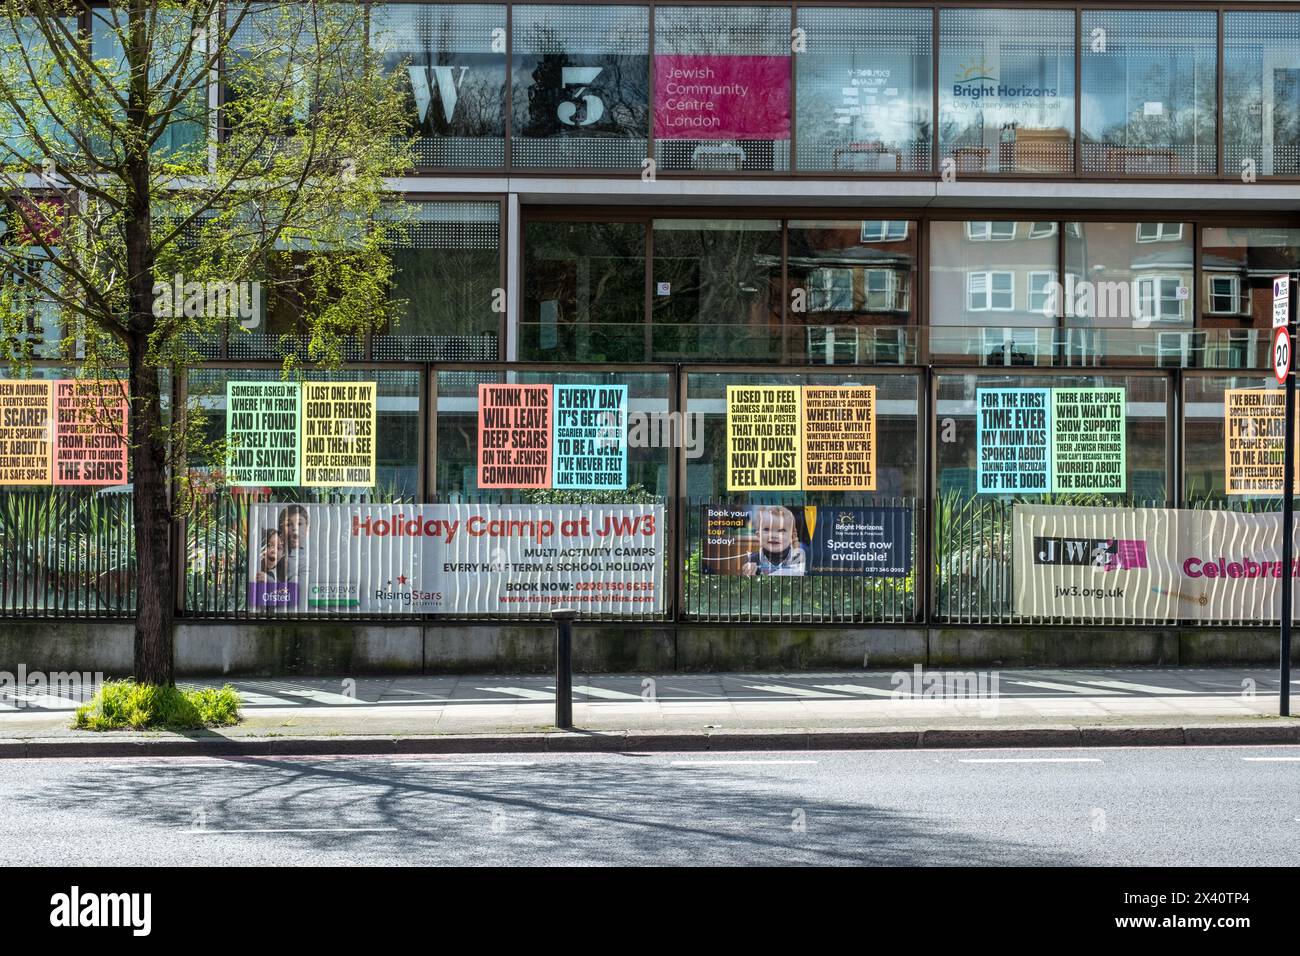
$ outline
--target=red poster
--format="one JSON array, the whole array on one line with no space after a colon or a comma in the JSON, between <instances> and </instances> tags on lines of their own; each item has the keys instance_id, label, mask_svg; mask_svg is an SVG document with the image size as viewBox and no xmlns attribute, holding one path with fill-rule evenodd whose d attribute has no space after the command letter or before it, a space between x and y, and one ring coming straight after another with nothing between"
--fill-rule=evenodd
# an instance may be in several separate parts
<instances>
[{"instance_id":1,"label":"red poster","mask_svg":"<svg viewBox=\"0 0 1300 956\"><path fill-rule=\"evenodd\" d=\"M668 140L789 139L790 133L790 57L779 56L656 55L655 60L655 138Z\"/></svg>"},{"instance_id":2,"label":"red poster","mask_svg":"<svg viewBox=\"0 0 1300 956\"><path fill-rule=\"evenodd\" d=\"M127 452L126 433L128 410L125 382L111 380L56 380L54 391L55 445L53 482L57 485L117 485L127 483Z\"/></svg>"},{"instance_id":3,"label":"red poster","mask_svg":"<svg viewBox=\"0 0 1300 956\"><path fill-rule=\"evenodd\" d=\"M479 401L478 486L482 488L548 488L551 480L552 385L513 385L479 384Z\"/></svg>"}]
</instances>

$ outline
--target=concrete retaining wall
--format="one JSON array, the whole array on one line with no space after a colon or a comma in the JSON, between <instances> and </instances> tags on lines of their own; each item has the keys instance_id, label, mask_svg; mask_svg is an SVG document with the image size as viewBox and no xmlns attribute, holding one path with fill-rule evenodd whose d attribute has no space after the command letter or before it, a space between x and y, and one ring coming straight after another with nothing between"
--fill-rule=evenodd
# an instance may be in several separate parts
<instances>
[{"instance_id":1,"label":"concrete retaining wall","mask_svg":"<svg viewBox=\"0 0 1300 956\"><path fill-rule=\"evenodd\" d=\"M752 670L802 670L929 666L1065 667L1259 665L1277 664L1277 631L1256 629L991 628L926 626L865 628L664 624L617 626L574 626L574 667L579 672L628 672L655 673ZM546 625L385 624L313 622L287 623L184 622L176 630L177 675L285 676L424 673L549 673L554 667L554 629ZM89 670L120 677L131 671L133 634L131 624L71 620L58 622L7 622L0 630L0 670L15 672L21 663L30 671ZM1293 658L1300 664L1300 641Z\"/></svg>"}]
</instances>

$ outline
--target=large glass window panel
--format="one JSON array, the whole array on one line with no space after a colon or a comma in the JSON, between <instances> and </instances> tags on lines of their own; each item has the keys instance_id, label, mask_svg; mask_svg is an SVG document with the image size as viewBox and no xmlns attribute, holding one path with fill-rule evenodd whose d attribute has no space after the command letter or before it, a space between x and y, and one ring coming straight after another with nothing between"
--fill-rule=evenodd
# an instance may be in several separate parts
<instances>
[{"instance_id":1,"label":"large glass window panel","mask_svg":"<svg viewBox=\"0 0 1300 956\"><path fill-rule=\"evenodd\" d=\"M1073 170L1074 140L1074 74L1075 22L1071 10L975 10L941 10L939 57L939 132L941 157L952 160L957 173L1063 174Z\"/></svg>"},{"instance_id":2,"label":"large glass window panel","mask_svg":"<svg viewBox=\"0 0 1300 956\"><path fill-rule=\"evenodd\" d=\"M157 61L151 65L151 83L164 95L170 95L163 87L163 78L171 73L179 76L179 83L191 90L175 107L164 131L153 147L159 158L169 162L203 165L206 161L209 111L208 102L207 71L203 69L206 49L193 41L194 29L207 26L177 9L157 18L153 43ZM126 92L129 76L123 44L127 23L125 12L119 9L91 9L92 54L120 92ZM185 60L180 70L175 69L184 56ZM153 107L160 110L163 105L160 101Z\"/></svg>"},{"instance_id":3,"label":"large glass window panel","mask_svg":"<svg viewBox=\"0 0 1300 956\"><path fill-rule=\"evenodd\" d=\"M687 616L720 620L913 620L918 610L916 579L923 565L917 545L924 538L917 498L924 481L918 454L919 377L858 370L851 373L693 373L687 376L687 413L703 434L698 453L686 456L686 562L682 577ZM750 387L874 386L875 390L875 491L727 490L727 389L730 385ZM853 509L899 509L895 512L873 512L874 523L887 528L896 555L911 561L909 574L875 575L868 571L832 573L811 548L815 530L832 521L856 517ZM720 538L706 533L705 519L709 510L740 516L740 527ZM784 539L769 536L768 532L786 533Z\"/></svg>"},{"instance_id":4,"label":"large glass window panel","mask_svg":"<svg viewBox=\"0 0 1300 956\"><path fill-rule=\"evenodd\" d=\"M402 242L388 251L394 266L393 296L398 302L399 313L394 326L375 338L374 358L402 361L490 361L499 357L499 338L502 313L499 204L495 202L423 202L413 204L413 218L401 228Z\"/></svg>"},{"instance_id":5,"label":"large glass window panel","mask_svg":"<svg viewBox=\"0 0 1300 956\"><path fill-rule=\"evenodd\" d=\"M1238 226L1204 226L1201 231L1201 264L1203 284L1200 299L1200 325L1208 329L1204 334L1212 354L1207 356L1206 365L1222 368L1251 368L1268 367L1272 325L1272 281L1274 277L1300 268L1300 229Z\"/></svg>"},{"instance_id":6,"label":"large glass window panel","mask_svg":"<svg viewBox=\"0 0 1300 956\"><path fill-rule=\"evenodd\" d=\"M1020 221L985 221L951 222L938 221L930 223L930 299L929 312L931 351L944 358L993 365L1053 365L1056 350L1058 310L1045 301L1044 289L1058 278L1058 238L1055 230L1043 230L1040 223Z\"/></svg>"},{"instance_id":7,"label":"large glass window panel","mask_svg":"<svg viewBox=\"0 0 1300 956\"><path fill-rule=\"evenodd\" d=\"M504 156L506 59L504 48L506 13L505 5L393 3L374 6L371 16L371 44L382 55L385 69L405 73L406 101L417 165L431 167L488 167L502 165Z\"/></svg>"},{"instance_id":8,"label":"large glass window panel","mask_svg":"<svg viewBox=\"0 0 1300 956\"><path fill-rule=\"evenodd\" d=\"M1226 494L1228 453L1225 391L1246 390L1275 393L1280 390L1272 373L1230 374L1188 375L1184 380L1183 432L1184 508L1226 508L1232 510L1271 510L1281 506L1280 485L1266 494ZM1274 450L1280 452L1281 440L1274 442Z\"/></svg>"},{"instance_id":9,"label":"large glass window panel","mask_svg":"<svg viewBox=\"0 0 1300 956\"><path fill-rule=\"evenodd\" d=\"M1209 10L1108 11L1082 12L1081 108L1082 161L1085 172L1119 175L1177 176L1214 174L1216 159L1216 102L1217 16Z\"/></svg>"},{"instance_id":10,"label":"large glass window panel","mask_svg":"<svg viewBox=\"0 0 1300 956\"><path fill-rule=\"evenodd\" d=\"M915 339L908 327L914 323L917 223L907 220L833 221L793 220L788 223L787 272L790 287L788 327L790 361L800 364L905 364L913 359Z\"/></svg>"},{"instance_id":11,"label":"large glass window panel","mask_svg":"<svg viewBox=\"0 0 1300 956\"><path fill-rule=\"evenodd\" d=\"M1192 223L1176 222L1070 222L1065 229L1065 275L1061 286L1054 290L1053 309L1063 316L1068 364L1093 364L1114 360L1147 365L1166 365L1185 351L1195 360L1204 343L1188 330L1193 326L1192 299L1194 252Z\"/></svg>"},{"instance_id":12,"label":"large glass window panel","mask_svg":"<svg viewBox=\"0 0 1300 956\"><path fill-rule=\"evenodd\" d=\"M726 361L779 358L781 350L781 223L777 220L662 220L653 222L653 357L660 360L703 359Z\"/></svg>"},{"instance_id":13,"label":"large glass window panel","mask_svg":"<svg viewBox=\"0 0 1300 956\"><path fill-rule=\"evenodd\" d=\"M675 431L676 425L669 427L669 376L661 372L556 372L487 370L479 372L441 371L437 373L437 411L431 419L436 445L435 501L456 502L506 500L537 504L594 501L609 503L667 503L669 471L673 453L669 447L674 435L689 437L695 433ZM628 488L620 491L563 491L547 489L478 489L478 385L495 383L578 385L627 385L628 394Z\"/></svg>"},{"instance_id":14,"label":"large glass window panel","mask_svg":"<svg viewBox=\"0 0 1300 956\"><path fill-rule=\"evenodd\" d=\"M722 172L789 169L791 11L784 7L659 7L655 10L655 157L660 169Z\"/></svg>"},{"instance_id":15,"label":"large glass window panel","mask_svg":"<svg viewBox=\"0 0 1300 956\"><path fill-rule=\"evenodd\" d=\"M646 159L649 115L648 9L641 6L514 6L512 16L513 82L512 166L572 168L581 167L640 169Z\"/></svg>"},{"instance_id":16,"label":"large glass window panel","mask_svg":"<svg viewBox=\"0 0 1300 956\"><path fill-rule=\"evenodd\" d=\"M46 42L40 33L35 20L22 18L16 22L0 18L0 80L6 89L15 91L0 107L0 169L26 168L46 158L53 158L73 144L61 121L55 118L35 91L62 83L61 74ZM66 31L75 32L75 20L68 18L61 21Z\"/></svg>"},{"instance_id":17,"label":"large glass window panel","mask_svg":"<svg viewBox=\"0 0 1300 956\"><path fill-rule=\"evenodd\" d=\"M562 222L538 221L527 223L524 230L523 317L520 333L520 357L525 360L610 361L640 361L647 356L647 330L645 322L645 260L647 224L643 222Z\"/></svg>"},{"instance_id":18,"label":"large glass window panel","mask_svg":"<svg viewBox=\"0 0 1300 956\"><path fill-rule=\"evenodd\" d=\"M1252 11L1227 11L1224 16L1224 172L1232 174L1251 172L1261 176L1300 176L1300 11L1280 12Z\"/></svg>"},{"instance_id":19,"label":"large glass window panel","mask_svg":"<svg viewBox=\"0 0 1300 956\"><path fill-rule=\"evenodd\" d=\"M920 172L931 170L932 108L932 14L930 10L889 9L881 10L803 7L798 10L798 27L805 32L806 49L796 54L796 112L798 139L798 166L801 170L875 173Z\"/></svg>"}]
</instances>

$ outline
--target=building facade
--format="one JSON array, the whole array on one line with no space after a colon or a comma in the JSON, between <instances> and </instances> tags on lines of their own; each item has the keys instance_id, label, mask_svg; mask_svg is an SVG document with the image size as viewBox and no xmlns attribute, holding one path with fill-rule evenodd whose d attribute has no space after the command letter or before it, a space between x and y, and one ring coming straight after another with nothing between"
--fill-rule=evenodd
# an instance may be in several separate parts
<instances>
[{"instance_id":1,"label":"building facade","mask_svg":"<svg viewBox=\"0 0 1300 956\"><path fill-rule=\"evenodd\" d=\"M217 517L185 528L177 596L188 666L298 667L313 640L359 666L532 666L546 657L545 607L514 613L465 604L435 614L314 607L294 616L255 606L245 586L259 546L247 539L248 501L549 507L637 504L663 516L659 601L642 611L593 612L592 666L688 667L974 660L1175 662L1269 658L1266 607L1248 600L1211 612L1175 601L1089 606L1027 599L1030 535L1047 540L1023 505L1096 510L1068 536L1095 543L1117 537L1113 522L1185 511L1258 515L1279 500L1247 441L1268 415L1250 413L1247 392L1276 393L1271 367L1274 278L1300 270L1300 3L883 2L375 3L369 7L370 44L404 78L419 167L390 186L414 214L409 243L393 251L402 320L353 346L346 370L304 378L376 384L374 473L365 485L273 487L222 498ZM483 385L623 386L625 480L597 494L538 482L483 482ZM228 434L227 382L276 382L293 308L267 301L177 387L209 410L215 435ZM129 617L129 578L82 567L61 587L30 586L11 551L6 615ZM798 476L741 472L747 435L765 455L764 431L744 432L745 417L797 424ZM868 523L884 558L830 564L828 514ZM53 315L28 330L50 378L72 373ZM870 410L869 431L816 425L817 401ZM819 483L807 469L818 456L869 463ZM1116 423L1092 443L1069 433L1113 414Z\"/></svg>"}]
</instances>

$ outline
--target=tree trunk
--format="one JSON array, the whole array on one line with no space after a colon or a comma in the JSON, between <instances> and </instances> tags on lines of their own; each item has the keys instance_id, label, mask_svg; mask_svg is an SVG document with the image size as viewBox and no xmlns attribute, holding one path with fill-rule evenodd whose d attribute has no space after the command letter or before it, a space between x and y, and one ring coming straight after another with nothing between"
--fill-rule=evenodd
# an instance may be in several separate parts
<instances>
[{"instance_id":1,"label":"tree trunk","mask_svg":"<svg viewBox=\"0 0 1300 956\"><path fill-rule=\"evenodd\" d=\"M168 685L173 683L174 601L171 540L173 514L167 468L167 451L162 432L161 396L158 369L144 363L147 343L143 337L134 337L129 348L130 425L136 558L136 621L134 635L134 669L137 682Z\"/></svg>"}]
</instances>

